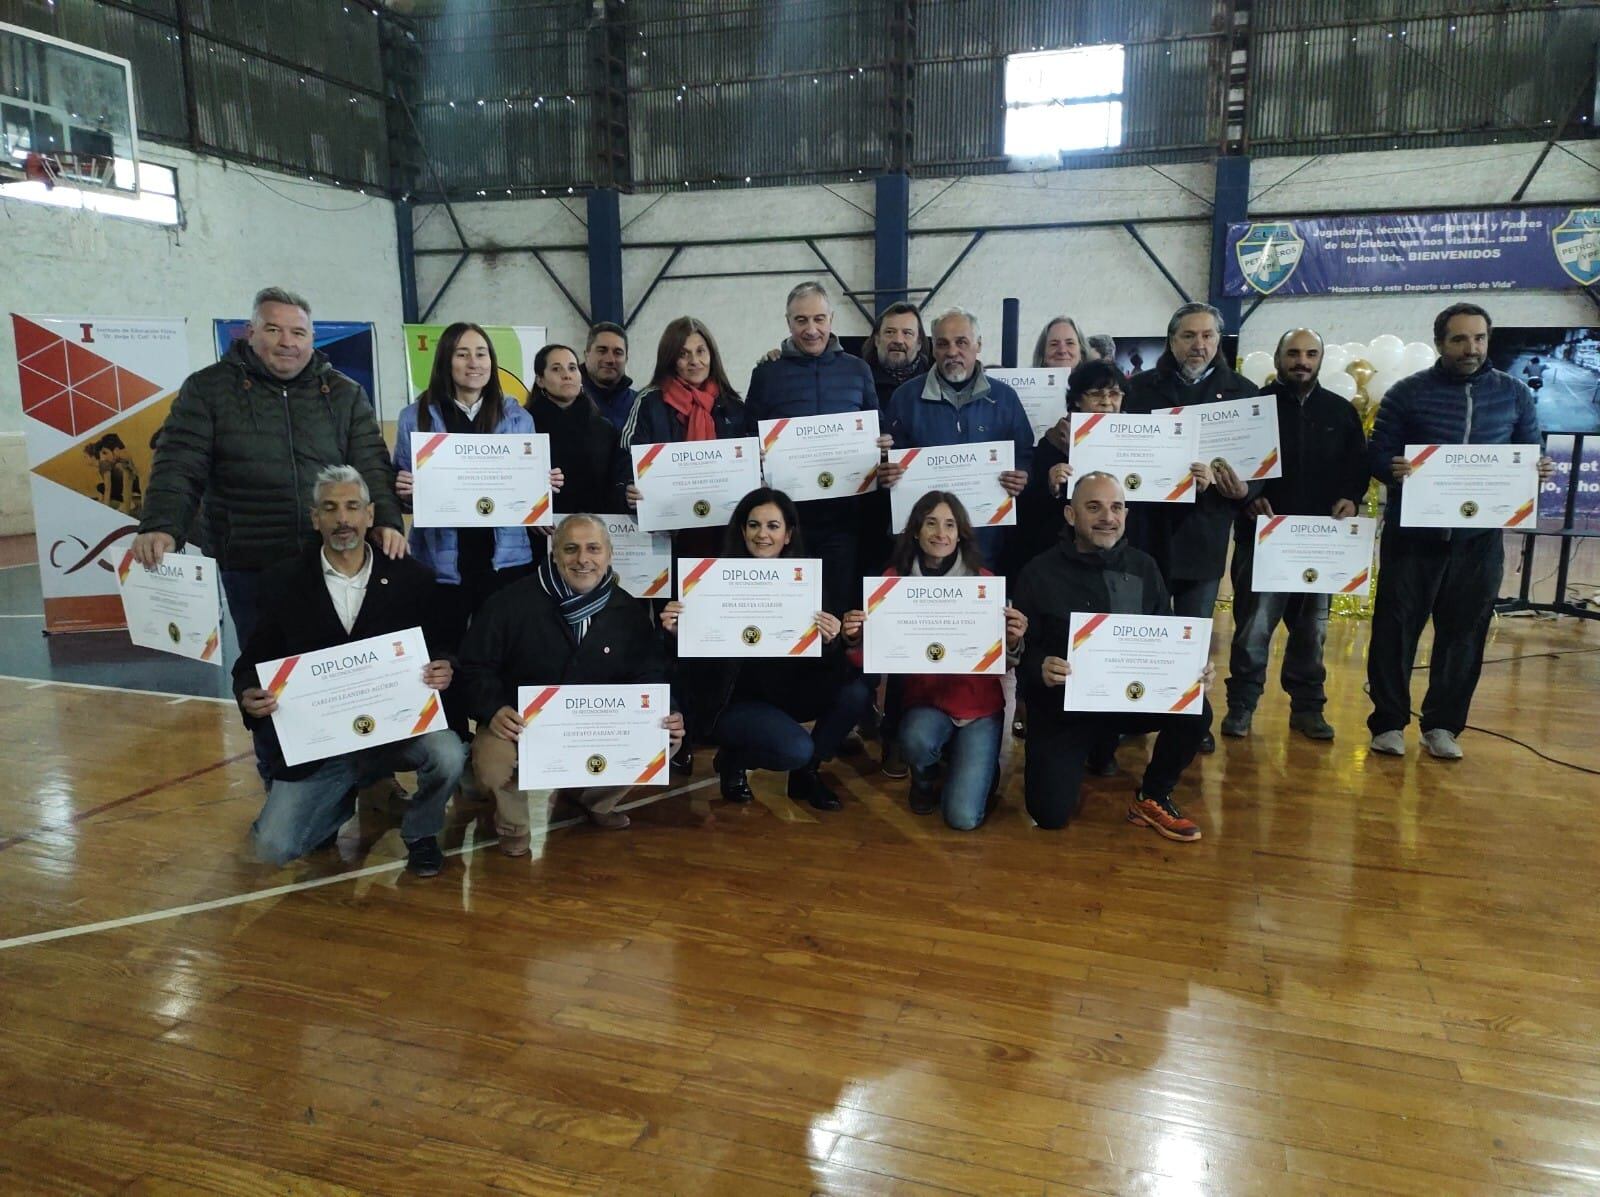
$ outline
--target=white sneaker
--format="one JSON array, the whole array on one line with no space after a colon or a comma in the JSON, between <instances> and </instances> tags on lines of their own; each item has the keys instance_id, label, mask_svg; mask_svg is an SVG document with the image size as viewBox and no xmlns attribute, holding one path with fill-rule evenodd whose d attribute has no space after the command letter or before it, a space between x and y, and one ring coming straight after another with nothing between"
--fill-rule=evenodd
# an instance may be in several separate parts
<instances>
[{"instance_id":1,"label":"white sneaker","mask_svg":"<svg viewBox=\"0 0 1600 1197\"><path fill-rule=\"evenodd\" d=\"M1458 742L1453 734L1444 729L1435 728L1422 733L1422 742L1430 754L1436 758L1447 760L1460 760L1464 754Z\"/></svg>"},{"instance_id":2,"label":"white sneaker","mask_svg":"<svg viewBox=\"0 0 1600 1197\"><path fill-rule=\"evenodd\" d=\"M1404 756L1406 751L1403 732L1398 730L1390 730L1371 737L1370 750L1374 753L1395 756Z\"/></svg>"}]
</instances>

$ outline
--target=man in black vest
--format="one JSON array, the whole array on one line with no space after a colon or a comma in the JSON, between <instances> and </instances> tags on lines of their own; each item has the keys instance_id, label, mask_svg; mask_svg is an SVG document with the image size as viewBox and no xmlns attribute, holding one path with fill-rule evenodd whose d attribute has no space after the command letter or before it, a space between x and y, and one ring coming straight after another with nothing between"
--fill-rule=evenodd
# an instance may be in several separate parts
<instances>
[{"instance_id":1,"label":"man in black vest","mask_svg":"<svg viewBox=\"0 0 1600 1197\"><path fill-rule=\"evenodd\" d=\"M421 626L433 584L432 574L408 557L390 558L365 542L375 514L363 474L349 465L324 468L314 482L311 522L321 541L316 547L266 570L261 577L259 619L233 670L234 691L246 723L268 749L268 797L251 830L257 854L266 862L283 865L332 840L354 812L356 790L396 771L416 770L418 785L400 829L408 850L407 869L421 876L437 875L444 861L437 840L448 801L464 770L466 753L459 738L439 720L438 729L416 737L295 766L285 765L271 720L277 700L259 684L256 664ZM450 660L429 660L421 670L427 686L443 692L453 680Z\"/></svg>"}]
</instances>

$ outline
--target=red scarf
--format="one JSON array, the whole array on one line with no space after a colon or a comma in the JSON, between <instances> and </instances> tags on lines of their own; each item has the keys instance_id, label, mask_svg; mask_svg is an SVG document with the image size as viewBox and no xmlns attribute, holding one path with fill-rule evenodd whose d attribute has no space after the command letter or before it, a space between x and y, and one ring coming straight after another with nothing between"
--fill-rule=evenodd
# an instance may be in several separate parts
<instances>
[{"instance_id":1,"label":"red scarf","mask_svg":"<svg viewBox=\"0 0 1600 1197\"><path fill-rule=\"evenodd\" d=\"M710 410L721 392L718 383L709 377L700 387L692 387L676 377L663 381L660 389L663 400L668 406L686 421L688 441L717 440L716 426Z\"/></svg>"}]
</instances>

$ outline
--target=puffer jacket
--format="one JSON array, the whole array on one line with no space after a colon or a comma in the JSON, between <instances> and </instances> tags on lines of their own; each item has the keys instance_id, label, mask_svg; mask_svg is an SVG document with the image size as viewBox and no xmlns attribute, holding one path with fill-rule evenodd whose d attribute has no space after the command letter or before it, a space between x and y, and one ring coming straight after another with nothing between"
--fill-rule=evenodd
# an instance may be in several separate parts
<instances>
[{"instance_id":1,"label":"puffer jacket","mask_svg":"<svg viewBox=\"0 0 1600 1197\"><path fill-rule=\"evenodd\" d=\"M319 540L308 519L315 477L327 465L352 465L364 476L375 507L375 526L403 530L402 512L393 490L394 471L371 403L360 385L334 369L320 350L297 377L284 382L269 373L244 340L234 342L219 362L187 377L160 431L139 532L167 532L180 547L204 496L201 540L225 570L258 570L293 556Z\"/></svg>"},{"instance_id":2,"label":"puffer jacket","mask_svg":"<svg viewBox=\"0 0 1600 1197\"><path fill-rule=\"evenodd\" d=\"M819 355L808 355L794 346L792 339L784 339L778 358L760 363L752 375L745 403L746 435L758 436L758 421L790 417L841 414L878 408L878 395L870 367L865 362L844 352L836 337L831 337L826 349Z\"/></svg>"}]
</instances>

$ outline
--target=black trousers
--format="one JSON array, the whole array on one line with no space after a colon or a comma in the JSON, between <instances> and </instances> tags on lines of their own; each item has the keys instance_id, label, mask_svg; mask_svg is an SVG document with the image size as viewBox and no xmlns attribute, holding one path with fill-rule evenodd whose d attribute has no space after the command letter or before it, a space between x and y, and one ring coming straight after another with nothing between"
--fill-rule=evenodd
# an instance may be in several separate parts
<instances>
[{"instance_id":1,"label":"black trousers","mask_svg":"<svg viewBox=\"0 0 1600 1197\"><path fill-rule=\"evenodd\" d=\"M1464 728L1481 670L1485 640L1504 571L1503 537L1499 532L1456 535L1443 542L1398 534L1386 527L1380 541L1377 586L1368 659L1368 680L1374 708L1367 725L1373 735L1406 728L1411 714L1411 677L1420 635L1431 617L1434 630L1428 685L1421 709L1421 730L1443 729L1458 736Z\"/></svg>"},{"instance_id":2,"label":"black trousers","mask_svg":"<svg viewBox=\"0 0 1600 1197\"><path fill-rule=\"evenodd\" d=\"M1139 789L1145 797L1168 798L1196 754L1213 717L1208 699L1198 715L1153 716L1043 712L1048 703L1036 695L1031 696L1028 734L1025 744L1025 803L1030 816L1042 829L1060 829L1079 813L1085 765L1093 749L1124 734L1158 733L1149 764Z\"/></svg>"},{"instance_id":3,"label":"black trousers","mask_svg":"<svg viewBox=\"0 0 1600 1197\"><path fill-rule=\"evenodd\" d=\"M455 657L472 618L491 594L533 572L532 564L497 570L477 571L465 574L459 584L434 583L425 614L424 634L431 657ZM447 690L443 697L448 726L464 740L469 739L467 716L462 702L453 702Z\"/></svg>"},{"instance_id":4,"label":"black trousers","mask_svg":"<svg viewBox=\"0 0 1600 1197\"><path fill-rule=\"evenodd\" d=\"M799 505L800 525L806 555L821 559L823 571L822 584L823 609L837 616L863 605L861 575L858 571L858 538L856 526L830 511L826 516L812 510L824 501L835 505L855 503L849 499L818 501Z\"/></svg>"}]
</instances>

